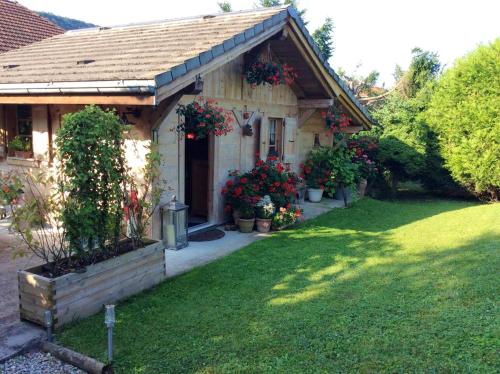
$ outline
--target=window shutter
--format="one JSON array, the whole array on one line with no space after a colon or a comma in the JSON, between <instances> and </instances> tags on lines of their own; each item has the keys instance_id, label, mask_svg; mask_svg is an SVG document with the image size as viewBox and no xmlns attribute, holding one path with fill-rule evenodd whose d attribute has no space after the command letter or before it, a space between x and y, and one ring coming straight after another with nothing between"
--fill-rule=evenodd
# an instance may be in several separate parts
<instances>
[{"instance_id":1,"label":"window shutter","mask_svg":"<svg viewBox=\"0 0 500 374\"><path fill-rule=\"evenodd\" d=\"M268 141L269 143L269 118L264 116L263 116L261 120L260 129L260 138L259 140L260 144L259 149L260 157L262 160L266 160L267 158L269 146Z\"/></svg>"},{"instance_id":2,"label":"window shutter","mask_svg":"<svg viewBox=\"0 0 500 374\"><path fill-rule=\"evenodd\" d=\"M296 159L296 143L297 123L297 119L292 117L287 117L289 118L285 118L284 137L284 141L283 162L286 164L290 164L291 169L294 170L295 163Z\"/></svg>"}]
</instances>

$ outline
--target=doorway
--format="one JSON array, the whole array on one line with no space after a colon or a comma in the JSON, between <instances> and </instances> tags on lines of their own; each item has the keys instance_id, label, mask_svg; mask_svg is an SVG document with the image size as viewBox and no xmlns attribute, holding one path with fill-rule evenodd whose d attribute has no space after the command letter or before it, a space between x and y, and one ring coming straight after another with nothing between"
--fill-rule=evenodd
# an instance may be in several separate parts
<instances>
[{"instance_id":1,"label":"doorway","mask_svg":"<svg viewBox=\"0 0 500 374\"><path fill-rule=\"evenodd\" d=\"M210 184L209 171L210 167L209 160L209 138L197 139L190 139L186 136L185 143L185 201L189 208L188 226L192 227L205 224L209 221L209 182Z\"/></svg>"}]
</instances>

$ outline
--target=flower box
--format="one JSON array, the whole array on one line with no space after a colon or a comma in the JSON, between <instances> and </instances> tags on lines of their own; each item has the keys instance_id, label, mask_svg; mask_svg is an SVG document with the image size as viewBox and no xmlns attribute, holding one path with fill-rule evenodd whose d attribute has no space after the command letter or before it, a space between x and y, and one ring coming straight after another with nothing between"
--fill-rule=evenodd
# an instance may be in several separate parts
<instances>
[{"instance_id":1,"label":"flower box","mask_svg":"<svg viewBox=\"0 0 500 374\"><path fill-rule=\"evenodd\" d=\"M161 242L152 241L144 247L86 267L86 271L81 273L72 272L55 278L49 278L42 275L42 265L26 270L18 271L18 282L21 319L27 320L44 326L44 314L46 310L51 310L54 320L54 327L58 328L73 321L87 317L100 311L105 304L114 303L152 287L166 279L164 247Z\"/></svg>"}]
</instances>

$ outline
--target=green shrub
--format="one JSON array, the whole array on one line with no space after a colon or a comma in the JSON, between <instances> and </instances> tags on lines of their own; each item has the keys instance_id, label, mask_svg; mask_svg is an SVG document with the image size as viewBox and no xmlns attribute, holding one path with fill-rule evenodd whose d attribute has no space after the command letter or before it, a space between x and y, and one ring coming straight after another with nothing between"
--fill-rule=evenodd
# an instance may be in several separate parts
<instances>
[{"instance_id":1,"label":"green shrub","mask_svg":"<svg viewBox=\"0 0 500 374\"><path fill-rule=\"evenodd\" d=\"M489 45L481 46L471 53L458 61L441 78L427 110L425 117L429 124L438 134L441 154L454 180L475 194L495 199L500 196L500 106L499 102L500 82L500 38Z\"/></svg>"},{"instance_id":2,"label":"green shrub","mask_svg":"<svg viewBox=\"0 0 500 374\"><path fill-rule=\"evenodd\" d=\"M66 195L62 208L61 219L67 233L67 238L72 248L85 262L92 261L98 251L107 253L117 250L123 215L122 202L125 195L123 186L125 177L124 156L122 145L124 127L115 111L105 111L96 106L87 106L81 111L64 115L63 124L56 139L57 157L60 163L59 187Z\"/></svg>"}]
</instances>

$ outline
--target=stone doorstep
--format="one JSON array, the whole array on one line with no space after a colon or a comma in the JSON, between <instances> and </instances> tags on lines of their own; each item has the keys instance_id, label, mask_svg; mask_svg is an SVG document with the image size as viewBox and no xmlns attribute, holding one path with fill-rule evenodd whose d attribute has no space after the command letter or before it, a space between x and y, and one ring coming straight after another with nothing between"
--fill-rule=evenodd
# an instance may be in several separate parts
<instances>
[{"instance_id":1,"label":"stone doorstep","mask_svg":"<svg viewBox=\"0 0 500 374\"><path fill-rule=\"evenodd\" d=\"M1 364L13 357L23 353L37 346L42 341L46 339L46 332L41 328L29 323L20 321L1 328L0 339L0 364Z\"/></svg>"}]
</instances>

